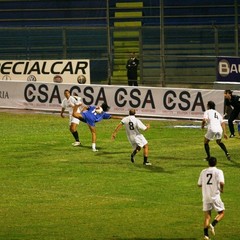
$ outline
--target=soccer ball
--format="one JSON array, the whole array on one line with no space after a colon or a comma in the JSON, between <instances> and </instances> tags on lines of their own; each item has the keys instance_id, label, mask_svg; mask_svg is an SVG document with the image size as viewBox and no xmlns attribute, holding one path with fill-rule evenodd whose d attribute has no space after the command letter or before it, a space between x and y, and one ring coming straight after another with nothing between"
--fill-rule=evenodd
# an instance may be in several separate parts
<instances>
[{"instance_id":1,"label":"soccer ball","mask_svg":"<svg viewBox=\"0 0 240 240\"><path fill-rule=\"evenodd\" d=\"M86 82L86 77L83 75L79 75L77 79L77 82L80 84L85 84Z\"/></svg>"},{"instance_id":2,"label":"soccer ball","mask_svg":"<svg viewBox=\"0 0 240 240\"><path fill-rule=\"evenodd\" d=\"M103 111L102 107L96 107L95 111L97 114L101 114Z\"/></svg>"}]
</instances>

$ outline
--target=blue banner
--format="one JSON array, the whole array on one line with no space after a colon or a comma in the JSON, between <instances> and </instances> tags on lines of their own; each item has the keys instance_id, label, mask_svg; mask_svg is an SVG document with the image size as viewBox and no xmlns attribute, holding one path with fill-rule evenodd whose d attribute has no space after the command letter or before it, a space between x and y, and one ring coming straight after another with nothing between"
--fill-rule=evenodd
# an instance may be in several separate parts
<instances>
[{"instance_id":1,"label":"blue banner","mask_svg":"<svg viewBox=\"0 0 240 240\"><path fill-rule=\"evenodd\" d=\"M240 58L236 57L218 57L217 60L217 80L215 81L228 82L240 82Z\"/></svg>"}]
</instances>

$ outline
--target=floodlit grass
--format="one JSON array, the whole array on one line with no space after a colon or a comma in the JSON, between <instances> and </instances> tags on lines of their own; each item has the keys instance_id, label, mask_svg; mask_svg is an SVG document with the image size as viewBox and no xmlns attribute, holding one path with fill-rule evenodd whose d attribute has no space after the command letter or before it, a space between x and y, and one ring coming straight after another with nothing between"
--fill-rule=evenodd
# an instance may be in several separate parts
<instances>
[{"instance_id":1,"label":"floodlit grass","mask_svg":"<svg viewBox=\"0 0 240 240\"><path fill-rule=\"evenodd\" d=\"M124 128L119 132L116 140L111 142L111 134L119 120L103 121L97 125L97 132L98 136L97 145L100 151L95 153L91 151L91 135L86 125L82 122L78 129L81 137L82 147L71 147L73 139L68 129L68 118L62 119L59 115L0 113L1 123L0 127L1 137L0 164L0 239L8 240L76 240L74 239L126 240L203 239L203 218L201 196L201 191L197 186L197 181L201 170L208 165L202 161L205 156L203 145L203 138L204 132L198 128L174 128L173 125L180 125L191 124L200 126L200 123L185 121L155 121L142 120L146 123L150 122L151 128L144 133L149 142L150 151L149 156L152 166L143 166L142 150L136 157L136 164L131 164L130 159L131 147L127 140ZM222 197L226 207L226 217L216 226L216 236L211 239L235 240L240 239L240 221L238 216L240 199L239 182L240 158L239 160L240 139L234 139L224 140L234 161L227 161L222 151L214 142L210 143L212 155L218 158L218 167L224 171L226 180L225 191Z\"/></svg>"}]
</instances>

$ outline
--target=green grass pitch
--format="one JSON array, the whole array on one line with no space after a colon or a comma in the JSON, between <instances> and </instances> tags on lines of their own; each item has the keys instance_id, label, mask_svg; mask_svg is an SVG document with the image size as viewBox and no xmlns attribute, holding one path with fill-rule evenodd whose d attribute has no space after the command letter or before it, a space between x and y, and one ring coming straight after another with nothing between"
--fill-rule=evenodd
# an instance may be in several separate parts
<instances>
[{"instance_id":1,"label":"green grass pitch","mask_svg":"<svg viewBox=\"0 0 240 240\"><path fill-rule=\"evenodd\" d=\"M68 129L68 118L62 119L58 114L34 114L28 113L22 114L11 112L7 113L1 112L0 117L1 146L0 157L0 240L130 240L203 239L203 217L201 197L201 190L197 186L197 181L201 170L208 165L203 160L205 153L203 146L203 137L205 132L198 128L174 128L174 125L181 125L192 124L200 127L200 122L185 121L143 120L144 123L151 123L151 128L144 133L149 142L149 161L154 165L150 166L142 166L142 151L137 154L134 165L130 161L131 147L127 140L124 128L119 132L115 141L111 141L111 134L120 120L105 120L97 124L97 145L99 152L91 152L91 135L86 124L80 123L78 129L83 147L72 147L73 138ZM210 239L225 240L240 240L239 204L240 200L240 189L239 185L240 173L240 138L223 140L232 156L233 162L228 162L222 151L215 142L210 142L211 152L218 160L218 167L224 171L226 184L222 198L225 204L226 212L225 218L216 226L216 236Z\"/></svg>"}]
</instances>

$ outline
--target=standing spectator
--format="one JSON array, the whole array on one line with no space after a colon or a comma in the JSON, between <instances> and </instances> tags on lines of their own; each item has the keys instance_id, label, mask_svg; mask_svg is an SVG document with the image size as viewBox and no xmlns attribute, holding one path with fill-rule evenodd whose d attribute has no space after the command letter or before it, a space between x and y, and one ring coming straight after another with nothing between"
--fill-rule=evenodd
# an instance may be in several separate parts
<instances>
[{"instance_id":1,"label":"standing spectator","mask_svg":"<svg viewBox=\"0 0 240 240\"><path fill-rule=\"evenodd\" d=\"M135 53L131 53L131 55L127 62L126 66L127 70L128 84L130 86L138 86L138 81L137 83L138 75L138 70L139 60L136 58Z\"/></svg>"},{"instance_id":2,"label":"standing spectator","mask_svg":"<svg viewBox=\"0 0 240 240\"><path fill-rule=\"evenodd\" d=\"M227 139L225 124L222 117L219 112L218 113L215 109L215 104L212 100L207 103L207 109L209 109L204 112L204 114L202 122L202 130L207 123L208 125L208 129L206 135L205 133L204 142L204 146L207 156L206 160L210 159L210 149L209 144L210 140L216 139L216 142L221 148L224 152L228 160L231 160L230 155L227 150L225 145L222 141L221 143L222 135L223 134L224 134L224 138Z\"/></svg>"},{"instance_id":3,"label":"standing spectator","mask_svg":"<svg viewBox=\"0 0 240 240\"><path fill-rule=\"evenodd\" d=\"M96 128L95 124L98 122L99 122L104 119L121 119L121 117L117 116L113 116L107 112L110 108L106 103L102 103L101 106L97 106L97 107L94 106L84 107L82 111L80 112L76 111L78 110L78 106L75 106L73 109L73 116L81 121L86 123L88 126L91 132L92 136L92 151L97 153L98 149L96 149L96 138L97 140L96 132Z\"/></svg>"},{"instance_id":4,"label":"standing spectator","mask_svg":"<svg viewBox=\"0 0 240 240\"><path fill-rule=\"evenodd\" d=\"M238 116L240 112L240 96L234 95L232 95L233 91L229 90L225 90L224 95L225 101L225 105L226 107L230 106L232 109L232 110L229 117L228 122L229 129L231 134L230 133L230 138L236 137L235 136L235 132L233 122ZM226 110L225 111L226 113Z\"/></svg>"},{"instance_id":5,"label":"standing spectator","mask_svg":"<svg viewBox=\"0 0 240 240\"><path fill-rule=\"evenodd\" d=\"M77 129L78 124L79 126L79 119L73 117L72 115L74 106L78 106L77 109L78 112L80 112L79 106L80 107L82 104L82 100L80 96L79 98L76 94L73 96L70 95L70 91L66 89L64 92L65 97L62 102L61 107L62 107L61 112L61 117L64 118L64 111L67 110L68 110L69 114L69 129L73 136L75 140L75 142L71 144L74 146L80 146L81 144L79 139L79 135Z\"/></svg>"},{"instance_id":6,"label":"standing spectator","mask_svg":"<svg viewBox=\"0 0 240 240\"><path fill-rule=\"evenodd\" d=\"M143 164L146 165L151 165L151 164L148 160L148 151L149 151L148 147L148 143L144 136L140 133L139 129L144 131L150 128L150 124L145 125L137 118L135 116L136 112L134 108L129 111L129 116L123 118L114 131L112 135L112 137L113 141L116 137L117 133L124 124L125 128L128 139L131 144L133 148L133 151L131 155L131 162L134 163L134 157L143 147Z\"/></svg>"},{"instance_id":7,"label":"standing spectator","mask_svg":"<svg viewBox=\"0 0 240 240\"><path fill-rule=\"evenodd\" d=\"M238 123L238 129L239 139L240 137L240 120Z\"/></svg>"},{"instance_id":8,"label":"standing spectator","mask_svg":"<svg viewBox=\"0 0 240 240\"><path fill-rule=\"evenodd\" d=\"M208 229L210 228L211 233L215 236L215 227L218 222L224 217L224 212L225 208L220 196L220 193L223 193L224 183L224 176L223 171L219 169L216 167L217 161L218 160L214 157L210 157L208 162L209 166L209 167L203 170L200 174L198 181L198 186L202 188L203 209L204 213L204 239L207 240L211 238L209 238ZM211 218L211 211L214 209L217 213L217 214L214 220L210 224Z\"/></svg>"}]
</instances>

